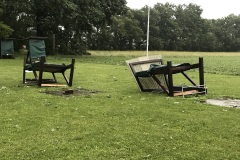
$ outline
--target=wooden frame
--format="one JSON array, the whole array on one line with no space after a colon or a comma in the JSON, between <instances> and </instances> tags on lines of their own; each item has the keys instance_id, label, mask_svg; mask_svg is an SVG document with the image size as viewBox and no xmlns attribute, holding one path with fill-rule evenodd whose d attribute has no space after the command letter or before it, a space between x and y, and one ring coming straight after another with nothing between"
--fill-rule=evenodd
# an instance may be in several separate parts
<instances>
[{"instance_id":1,"label":"wooden frame","mask_svg":"<svg viewBox=\"0 0 240 160\"><path fill-rule=\"evenodd\" d=\"M154 69L149 71L149 73L153 78L161 87L167 94L169 96L176 96L194 94L205 94L207 93L207 89L205 84L204 83L204 72L203 59L201 56L199 59L199 62L195 64L192 64L186 63L175 66L173 66L171 61L168 61L166 66L164 66L161 68ZM174 86L173 79L173 74L177 74L180 73L193 85L191 86ZM199 71L199 85L192 80L186 73L186 71L193 69L198 69ZM167 87L164 87L161 83L161 82L157 77L158 74L163 74L167 76Z\"/></svg>"},{"instance_id":2,"label":"wooden frame","mask_svg":"<svg viewBox=\"0 0 240 160\"><path fill-rule=\"evenodd\" d=\"M146 76L140 76L136 73L143 72L147 72L151 64L153 64L162 65L163 63L162 56L160 55L153 55L151 56L146 56L140 57L126 61L132 73L136 83L140 91L145 92L158 91L162 91L162 89L150 75ZM165 79L166 78L162 75L159 77L157 78L161 79Z\"/></svg>"},{"instance_id":3,"label":"wooden frame","mask_svg":"<svg viewBox=\"0 0 240 160\"><path fill-rule=\"evenodd\" d=\"M191 94L205 94L207 93L207 89L205 84L204 83L204 73L203 58L199 56L199 62L194 64L185 63L177 65L172 65L172 62L170 61L167 62L167 65L163 65L163 61L161 57L161 56L157 57L154 57L139 61L135 60L133 60L127 61L140 90L140 91L144 92L159 91L163 91L169 96L178 96L182 95L183 96ZM182 85L178 86L174 86L173 74L178 74L176 73L180 73L193 85L191 86L184 86ZM198 69L199 71L199 85L192 80L186 73L186 71L193 69ZM148 69L142 70L137 70L135 67L139 65L147 65ZM150 68L152 64L158 64L158 66Z\"/></svg>"},{"instance_id":4,"label":"wooden frame","mask_svg":"<svg viewBox=\"0 0 240 160\"><path fill-rule=\"evenodd\" d=\"M63 76L65 81L68 86L72 86L74 71L75 59L73 59L71 60L71 64L67 65L50 64L45 62L45 57L41 57L40 62L39 62L32 64L33 66L34 67L30 70L32 71L34 75L34 79L26 79L26 71L29 70L25 68L26 64L26 60L24 60L23 79L23 83L30 83L34 82L37 83L38 86L65 86L61 84L55 84L57 83L57 79L56 78L55 73L61 73ZM43 73L45 72L52 73L53 77L53 79L43 79ZM70 73L69 78L66 76L65 71L67 70L70 69Z\"/></svg>"},{"instance_id":5,"label":"wooden frame","mask_svg":"<svg viewBox=\"0 0 240 160\"><path fill-rule=\"evenodd\" d=\"M34 52L34 57L30 52L31 48L29 47L28 46L29 51L27 55L25 57L24 55L23 70L23 83L37 83L38 86L65 86L62 84L57 84L57 80L55 74L56 73L61 73L68 86L72 86L73 78L74 71L75 59L71 59L71 64L67 65L63 64L54 64L48 63L46 62L45 47L44 39L46 39L46 37L30 37L29 40L34 40L34 44L32 48L33 52ZM47 72L52 74L53 78L54 79L43 79L43 72ZM31 79L27 79L26 76L26 72L29 72L27 71L33 72L35 78ZM40 50L36 50L39 48L34 49L34 47L39 39L40 41ZM65 71L67 70L70 69L70 73L69 78L66 76Z\"/></svg>"}]
</instances>

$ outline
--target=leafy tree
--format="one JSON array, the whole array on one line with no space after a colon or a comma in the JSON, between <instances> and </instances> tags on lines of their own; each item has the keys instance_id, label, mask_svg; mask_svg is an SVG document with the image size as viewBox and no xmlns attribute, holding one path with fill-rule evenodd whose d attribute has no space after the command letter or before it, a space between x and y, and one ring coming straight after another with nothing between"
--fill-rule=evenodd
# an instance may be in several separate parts
<instances>
[{"instance_id":1,"label":"leafy tree","mask_svg":"<svg viewBox=\"0 0 240 160\"><path fill-rule=\"evenodd\" d=\"M88 34L88 45L89 49L98 50L113 50L114 48L113 43L114 45L114 37L111 30L111 26L106 25L104 26L103 26L94 32L93 32L90 34Z\"/></svg>"},{"instance_id":2,"label":"leafy tree","mask_svg":"<svg viewBox=\"0 0 240 160\"><path fill-rule=\"evenodd\" d=\"M180 46L181 50L190 51L197 51L201 50L201 44L199 43L201 35L203 34L203 30L202 29L204 26L204 20L201 18L202 10L199 6L190 3L189 5L178 5L178 7L176 9L176 18L180 31L179 29L178 45Z\"/></svg>"},{"instance_id":3,"label":"leafy tree","mask_svg":"<svg viewBox=\"0 0 240 160\"><path fill-rule=\"evenodd\" d=\"M162 42L162 49L165 50L175 50L176 46L176 42L179 34L177 33L179 32L178 28L178 24L176 23L175 10L176 6L170 3L162 4L159 3L154 6L154 9L158 11L158 20L156 20L156 25L157 25L159 29L159 33L157 34L160 38Z\"/></svg>"},{"instance_id":4,"label":"leafy tree","mask_svg":"<svg viewBox=\"0 0 240 160\"><path fill-rule=\"evenodd\" d=\"M131 11L133 15L135 20L137 20L142 31L142 35L140 39L139 40L135 42L136 48L138 50L145 49L146 47L146 43L147 27L147 10L144 8L146 7L142 8L141 10L131 10Z\"/></svg>"},{"instance_id":5,"label":"leafy tree","mask_svg":"<svg viewBox=\"0 0 240 160\"><path fill-rule=\"evenodd\" d=\"M12 34L13 30L7 25L3 23L5 22L0 21L0 38L6 38L8 37ZM2 7L3 3L3 0L0 0L0 16L2 20L1 14L2 16L3 11Z\"/></svg>"},{"instance_id":6,"label":"leafy tree","mask_svg":"<svg viewBox=\"0 0 240 160\"><path fill-rule=\"evenodd\" d=\"M149 50L161 50L163 45L163 42L160 36L160 28L158 27L159 17L159 13L156 9L152 8L150 10L149 35ZM140 50L141 49L145 50L146 49L147 41L147 34L148 16L148 7L146 6L139 10L133 10L134 18L139 21L139 26L143 32L140 41L137 41L136 49Z\"/></svg>"},{"instance_id":7,"label":"leafy tree","mask_svg":"<svg viewBox=\"0 0 240 160\"><path fill-rule=\"evenodd\" d=\"M208 52L217 51L220 45L218 42L218 40L214 32L215 26L213 24L213 20L205 19L204 20L204 24L201 28L202 32L199 36L199 40L198 40L200 51L206 51Z\"/></svg>"},{"instance_id":8,"label":"leafy tree","mask_svg":"<svg viewBox=\"0 0 240 160\"><path fill-rule=\"evenodd\" d=\"M25 37L29 35L46 36L51 37L51 34L56 34L56 42L60 46L59 50L66 53L73 52L86 52L86 38L87 34L93 32L94 28L98 28L102 26L106 23L111 23L111 17L118 14L122 13L126 4L126 0L116 0L112 1L108 0L96 1L86 0L84 1L74 0L24 0L20 1L10 0L4 0L4 14L6 18L5 21L10 18L9 25L11 26L15 26L17 29L15 33L16 37Z\"/></svg>"},{"instance_id":9,"label":"leafy tree","mask_svg":"<svg viewBox=\"0 0 240 160\"><path fill-rule=\"evenodd\" d=\"M228 16L224 18L223 18L213 21L214 28L214 32L219 42L220 45L221 43L221 46L219 46L219 50L222 51L239 51L240 49L240 45L239 47L240 41L240 16L236 16L232 14Z\"/></svg>"},{"instance_id":10,"label":"leafy tree","mask_svg":"<svg viewBox=\"0 0 240 160\"><path fill-rule=\"evenodd\" d=\"M11 35L13 31L10 27L6 25L2 22L0 20L0 38L7 38Z\"/></svg>"},{"instance_id":11,"label":"leafy tree","mask_svg":"<svg viewBox=\"0 0 240 160\"><path fill-rule=\"evenodd\" d=\"M128 14L125 16L114 16L112 19L113 22L112 27L112 33L114 36L114 48L120 50L130 50L135 49L136 43L136 42L140 41L141 38L143 33L140 27L139 26L139 22L133 18L132 12L129 10Z\"/></svg>"},{"instance_id":12,"label":"leafy tree","mask_svg":"<svg viewBox=\"0 0 240 160\"><path fill-rule=\"evenodd\" d=\"M48 37L48 49L53 48L49 42L52 40L52 35L56 35L56 43L58 52L66 54L85 54L87 49L116 50L123 50L146 49L147 37L147 25L148 7L146 6L138 10L133 10L126 7L126 0L101 0L97 1L87 0L25 0L18 1L14 0L0 0L0 38L8 37L10 35L17 38L24 38L35 35ZM240 51L240 16L230 15L224 18L213 20L203 19L201 16L203 10L196 4L191 4L176 5L168 3L163 4L158 3L151 9L150 16L149 50L208 51Z\"/></svg>"}]
</instances>

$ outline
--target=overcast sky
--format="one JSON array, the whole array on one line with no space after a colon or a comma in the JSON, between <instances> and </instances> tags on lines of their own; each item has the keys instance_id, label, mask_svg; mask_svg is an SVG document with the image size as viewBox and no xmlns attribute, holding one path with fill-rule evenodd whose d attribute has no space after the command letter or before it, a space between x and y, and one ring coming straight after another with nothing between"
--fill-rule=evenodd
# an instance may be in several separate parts
<instances>
[{"instance_id":1,"label":"overcast sky","mask_svg":"<svg viewBox=\"0 0 240 160\"><path fill-rule=\"evenodd\" d=\"M134 9L139 9L146 5L150 4L150 6L155 6L153 5L157 3L161 3L165 4L166 2L176 4L174 5L182 4L186 4L193 3L199 5L203 10L202 16L203 18L214 19L225 17L231 14L239 15L240 13L240 0L127 0L127 6Z\"/></svg>"}]
</instances>

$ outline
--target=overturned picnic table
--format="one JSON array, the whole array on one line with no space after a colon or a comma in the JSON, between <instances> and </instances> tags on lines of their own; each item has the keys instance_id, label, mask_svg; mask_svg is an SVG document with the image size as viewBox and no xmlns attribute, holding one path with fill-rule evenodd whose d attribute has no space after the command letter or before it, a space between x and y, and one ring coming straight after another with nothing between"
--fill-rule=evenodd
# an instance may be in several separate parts
<instances>
[{"instance_id":1,"label":"overturned picnic table","mask_svg":"<svg viewBox=\"0 0 240 160\"><path fill-rule=\"evenodd\" d=\"M141 92L161 91L165 92L169 96L178 96L182 95L183 96L191 94L207 94L207 88L204 82L204 73L203 58L199 56L199 62L194 64L187 63L177 64L173 64L169 60L166 65L163 62L161 55L155 55L153 56L146 56L126 61L131 70L135 80ZM174 85L173 74L177 74L180 73L192 84L191 86L187 85ZM187 71L193 69L198 69L199 73L199 83L194 82L192 78L186 74L186 70Z\"/></svg>"}]
</instances>

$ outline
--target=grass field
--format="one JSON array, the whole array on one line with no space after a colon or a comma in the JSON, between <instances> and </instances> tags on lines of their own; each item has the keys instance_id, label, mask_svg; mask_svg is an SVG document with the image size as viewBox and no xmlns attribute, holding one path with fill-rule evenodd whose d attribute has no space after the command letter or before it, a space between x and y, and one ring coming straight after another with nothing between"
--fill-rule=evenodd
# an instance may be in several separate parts
<instances>
[{"instance_id":1,"label":"grass field","mask_svg":"<svg viewBox=\"0 0 240 160\"><path fill-rule=\"evenodd\" d=\"M239 87L240 83L240 53L212 53L190 52L149 52L149 54L161 54L165 62L170 60L174 63L191 62L198 62L198 56L204 56L205 78L208 89L208 95L184 97L168 97L162 93L141 93L138 89L127 66L124 61L132 58L145 55L145 52L91 51L92 56L77 56L72 90L82 88L96 92L88 94L65 96L50 95L44 92L63 90L59 87L50 88L22 85L22 75L23 55L16 55L16 59L0 59L0 110L0 150L1 160L15 160L22 159L26 160L45 159L77 160L81 159L92 160L98 159L115 160L140 160L148 159L155 160L190 159L240 159L240 150L239 146L240 140L240 110L235 108L228 108L209 105L202 102L210 98L220 98L225 97L236 98L240 97ZM48 61L56 63L70 63L71 56L49 56ZM198 72L190 72L194 77ZM58 76L59 81L63 82L62 77Z\"/></svg>"}]
</instances>

